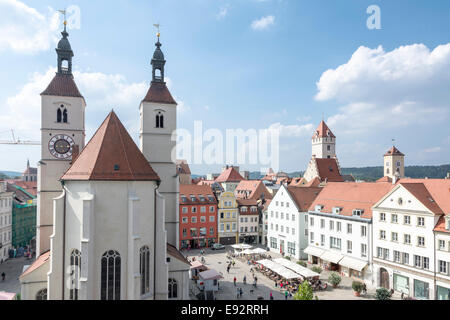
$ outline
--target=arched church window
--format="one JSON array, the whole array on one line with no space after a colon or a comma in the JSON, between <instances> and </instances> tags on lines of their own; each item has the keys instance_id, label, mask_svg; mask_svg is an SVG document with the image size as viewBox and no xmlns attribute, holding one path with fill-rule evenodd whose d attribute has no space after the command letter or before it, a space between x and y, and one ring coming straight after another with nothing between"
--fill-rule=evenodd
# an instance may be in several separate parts
<instances>
[{"instance_id":1,"label":"arched church window","mask_svg":"<svg viewBox=\"0 0 450 320\"><path fill-rule=\"evenodd\" d=\"M156 128L164 128L164 117L162 113L161 112L157 112L159 113L156 116Z\"/></svg>"},{"instance_id":2,"label":"arched church window","mask_svg":"<svg viewBox=\"0 0 450 320\"><path fill-rule=\"evenodd\" d=\"M79 284L80 275L81 271L81 253L78 249L73 249L70 256L70 289L69 287L70 293L70 300L78 300Z\"/></svg>"},{"instance_id":3,"label":"arched church window","mask_svg":"<svg viewBox=\"0 0 450 320\"><path fill-rule=\"evenodd\" d=\"M143 246L140 250L140 264L141 286L141 296L150 292L150 250L148 246Z\"/></svg>"},{"instance_id":4,"label":"arched church window","mask_svg":"<svg viewBox=\"0 0 450 320\"><path fill-rule=\"evenodd\" d=\"M39 290L36 294L36 300L47 300L47 288L46 288Z\"/></svg>"},{"instance_id":5,"label":"arched church window","mask_svg":"<svg viewBox=\"0 0 450 320\"><path fill-rule=\"evenodd\" d=\"M177 298L178 297L177 293L178 289L177 281L175 279L169 278L168 283L168 289L169 293L168 297L169 299L173 298Z\"/></svg>"},{"instance_id":6,"label":"arched church window","mask_svg":"<svg viewBox=\"0 0 450 320\"><path fill-rule=\"evenodd\" d=\"M60 123L62 122L62 112L60 108L58 108L57 111L57 122Z\"/></svg>"},{"instance_id":7,"label":"arched church window","mask_svg":"<svg viewBox=\"0 0 450 320\"><path fill-rule=\"evenodd\" d=\"M109 250L103 254L101 261L101 300L120 300L121 280L121 259L120 255L117 251Z\"/></svg>"},{"instance_id":8,"label":"arched church window","mask_svg":"<svg viewBox=\"0 0 450 320\"><path fill-rule=\"evenodd\" d=\"M68 121L68 116L67 109L64 109L63 114L63 123L67 123Z\"/></svg>"}]
</instances>

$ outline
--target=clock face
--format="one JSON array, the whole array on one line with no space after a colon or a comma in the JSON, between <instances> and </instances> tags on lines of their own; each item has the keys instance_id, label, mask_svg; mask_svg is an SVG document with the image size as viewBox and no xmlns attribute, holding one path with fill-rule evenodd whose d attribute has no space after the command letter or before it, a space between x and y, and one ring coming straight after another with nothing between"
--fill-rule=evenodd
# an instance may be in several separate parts
<instances>
[{"instance_id":1,"label":"clock face","mask_svg":"<svg viewBox=\"0 0 450 320\"><path fill-rule=\"evenodd\" d=\"M52 137L52 138L49 142L49 150L53 157L60 159L66 159L72 156L72 148L74 144L74 140L69 136L65 135L56 135Z\"/></svg>"}]
</instances>

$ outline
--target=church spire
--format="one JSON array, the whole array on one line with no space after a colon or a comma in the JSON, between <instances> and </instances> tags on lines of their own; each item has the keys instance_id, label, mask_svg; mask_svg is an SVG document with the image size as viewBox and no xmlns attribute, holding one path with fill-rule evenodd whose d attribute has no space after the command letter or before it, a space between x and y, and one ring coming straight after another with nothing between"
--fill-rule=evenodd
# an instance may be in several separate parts
<instances>
[{"instance_id":1,"label":"church spire","mask_svg":"<svg viewBox=\"0 0 450 320\"><path fill-rule=\"evenodd\" d=\"M57 54L58 74L63 74L72 75L72 57L74 56L68 37L69 35L66 29L67 22L68 21L64 20L64 29L61 33L62 37L58 44L56 50Z\"/></svg>"},{"instance_id":2,"label":"church spire","mask_svg":"<svg viewBox=\"0 0 450 320\"><path fill-rule=\"evenodd\" d=\"M160 34L159 29L160 25L158 24L154 26L158 28L157 38L157 42L155 44L156 48L151 61L152 69L153 67L152 74L152 82L155 82L164 83L164 68L166 61L164 58L164 55L161 49L162 44L160 42Z\"/></svg>"}]
</instances>

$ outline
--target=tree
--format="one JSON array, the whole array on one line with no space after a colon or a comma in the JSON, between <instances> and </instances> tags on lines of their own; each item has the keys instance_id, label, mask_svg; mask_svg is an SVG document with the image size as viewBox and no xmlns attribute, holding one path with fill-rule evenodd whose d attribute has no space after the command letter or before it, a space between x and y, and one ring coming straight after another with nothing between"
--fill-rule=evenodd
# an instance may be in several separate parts
<instances>
[{"instance_id":1,"label":"tree","mask_svg":"<svg viewBox=\"0 0 450 320\"><path fill-rule=\"evenodd\" d=\"M313 290L308 281L304 281L299 287L298 291L297 292L294 296L294 300L313 300L314 298Z\"/></svg>"},{"instance_id":2,"label":"tree","mask_svg":"<svg viewBox=\"0 0 450 320\"><path fill-rule=\"evenodd\" d=\"M389 290L385 288L380 288L376 290L375 299L378 300L390 300L391 296L391 294Z\"/></svg>"},{"instance_id":3,"label":"tree","mask_svg":"<svg viewBox=\"0 0 450 320\"><path fill-rule=\"evenodd\" d=\"M330 284L332 284L333 287L337 287L340 283L342 279L338 273L334 272L332 272L329 276L328 280Z\"/></svg>"}]
</instances>

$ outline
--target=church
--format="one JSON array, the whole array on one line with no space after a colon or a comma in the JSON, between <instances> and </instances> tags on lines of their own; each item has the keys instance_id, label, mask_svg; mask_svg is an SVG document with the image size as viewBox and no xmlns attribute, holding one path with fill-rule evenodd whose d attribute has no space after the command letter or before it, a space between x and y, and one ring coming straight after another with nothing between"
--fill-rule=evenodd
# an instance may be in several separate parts
<instances>
[{"instance_id":1,"label":"church","mask_svg":"<svg viewBox=\"0 0 450 320\"><path fill-rule=\"evenodd\" d=\"M149 90L139 106L140 118L140 147L137 146L114 111L110 112L87 144L85 144L85 120L86 102L76 85L72 70L73 53L64 22L62 37L57 46L57 73L46 89L41 93L41 160L38 165L38 199L36 259L20 276L22 300L189 300L189 263L179 250L178 231L179 227L178 210L179 181L176 172L176 164L171 158L172 151L176 146L171 136L177 125L176 112L177 104L171 95L164 80L165 59L161 47L159 32L152 61L152 80Z\"/></svg>"}]
</instances>

